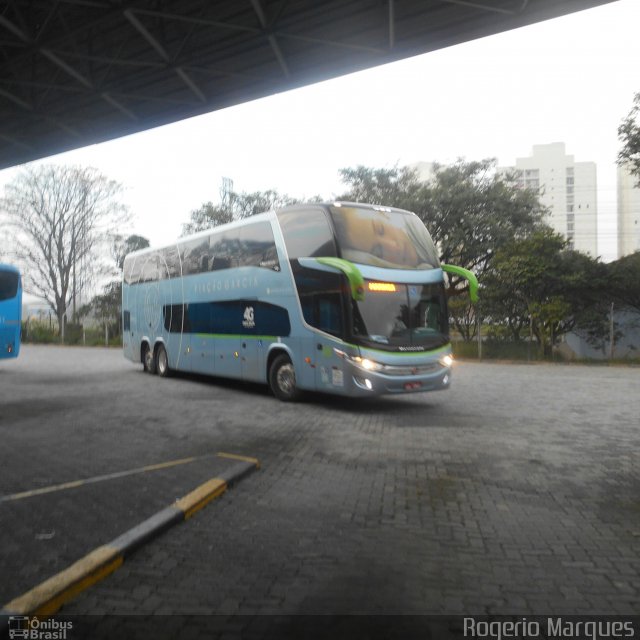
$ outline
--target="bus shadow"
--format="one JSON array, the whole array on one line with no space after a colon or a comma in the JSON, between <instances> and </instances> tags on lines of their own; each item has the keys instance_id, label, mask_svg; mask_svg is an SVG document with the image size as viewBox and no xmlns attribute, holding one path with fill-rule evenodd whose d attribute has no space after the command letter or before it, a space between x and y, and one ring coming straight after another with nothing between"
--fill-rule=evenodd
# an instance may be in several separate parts
<instances>
[{"instance_id":1,"label":"bus shadow","mask_svg":"<svg viewBox=\"0 0 640 640\"><path fill-rule=\"evenodd\" d=\"M410 394L399 397L390 395L378 396L370 398L362 397L358 398L315 392L305 392L302 402L307 405L316 406L325 410L337 411L354 414L370 413L383 414L415 413L436 408L436 404L428 401L427 394Z\"/></svg>"},{"instance_id":2,"label":"bus shadow","mask_svg":"<svg viewBox=\"0 0 640 640\"><path fill-rule=\"evenodd\" d=\"M189 372L179 372L173 371L171 375L173 379L193 382L208 386L222 389L226 389L258 395L263 397L272 396L266 384L255 383L234 379L214 376Z\"/></svg>"},{"instance_id":3,"label":"bus shadow","mask_svg":"<svg viewBox=\"0 0 640 640\"><path fill-rule=\"evenodd\" d=\"M342 412L352 414L370 413L383 414L409 414L418 411L429 411L437 409L438 405L426 399L429 394L420 393L404 395L400 397L388 395L369 398L357 398L313 391L304 391L296 404L309 407L313 407L327 411ZM173 379L196 383L214 388L233 391L262 398L270 398L276 406L281 406L281 401L275 398L266 384L249 382L240 380L194 373L190 372L175 372L171 373ZM284 403L290 406L293 403Z\"/></svg>"}]
</instances>

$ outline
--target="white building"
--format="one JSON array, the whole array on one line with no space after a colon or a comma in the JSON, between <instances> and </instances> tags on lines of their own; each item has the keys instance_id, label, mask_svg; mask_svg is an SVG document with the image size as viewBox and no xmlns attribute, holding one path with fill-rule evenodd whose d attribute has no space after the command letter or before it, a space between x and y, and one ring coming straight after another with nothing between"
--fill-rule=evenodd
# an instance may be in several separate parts
<instances>
[{"instance_id":1,"label":"white building","mask_svg":"<svg viewBox=\"0 0 640 640\"><path fill-rule=\"evenodd\" d=\"M626 167L618 167L617 175L618 207L618 257L620 258L640 250L640 189L635 185L637 177L631 175Z\"/></svg>"},{"instance_id":2,"label":"white building","mask_svg":"<svg viewBox=\"0 0 640 640\"><path fill-rule=\"evenodd\" d=\"M498 170L504 172L515 171L519 187L538 190L541 203L551 211L546 221L554 230L564 236L572 248L597 257L597 179L596 163L592 162L575 162L573 155L567 155L564 143L560 142L542 145L533 145L532 156L517 158L515 167L503 167Z\"/></svg>"}]
</instances>

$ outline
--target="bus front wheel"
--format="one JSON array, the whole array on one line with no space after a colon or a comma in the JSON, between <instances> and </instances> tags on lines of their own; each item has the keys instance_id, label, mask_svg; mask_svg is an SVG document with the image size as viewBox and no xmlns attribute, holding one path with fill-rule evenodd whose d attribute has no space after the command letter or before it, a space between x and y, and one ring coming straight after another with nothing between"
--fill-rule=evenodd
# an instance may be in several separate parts
<instances>
[{"instance_id":1,"label":"bus front wheel","mask_svg":"<svg viewBox=\"0 0 640 640\"><path fill-rule=\"evenodd\" d=\"M294 367L291 361L287 355L281 354L274 359L269 371L269 385L275 397L282 401L292 401L297 400L300 396L300 392L296 385L296 379Z\"/></svg>"},{"instance_id":2,"label":"bus front wheel","mask_svg":"<svg viewBox=\"0 0 640 640\"><path fill-rule=\"evenodd\" d=\"M161 377L169 377L171 373L171 370L168 363L168 358L166 350L163 344L159 344L156 350L156 355L155 362L157 374Z\"/></svg>"},{"instance_id":3,"label":"bus front wheel","mask_svg":"<svg viewBox=\"0 0 640 640\"><path fill-rule=\"evenodd\" d=\"M143 356L142 358L144 371L148 373L152 374L156 373L156 365L154 355L150 348L148 344L145 343L143 346Z\"/></svg>"}]
</instances>

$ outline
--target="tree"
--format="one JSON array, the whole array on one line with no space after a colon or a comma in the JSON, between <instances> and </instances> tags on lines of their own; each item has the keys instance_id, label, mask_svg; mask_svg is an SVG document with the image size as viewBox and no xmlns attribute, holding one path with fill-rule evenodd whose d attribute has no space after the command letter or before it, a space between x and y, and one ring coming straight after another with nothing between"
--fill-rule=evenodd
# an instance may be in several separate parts
<instances>
[{"instance_id":1,"label":"tree","mask_svg":"<svg viewBox=\"0 0 640 640\"><path fill-rule=\"evenodd\" d=\"M95 169L73 166L29 165L5 189L5 196L0 202L0 210L4 212L12 232L12 247L18 261L22 263L26 287L46 300L56 315L60 327L63 331L69 305L74 305L82 290L99 273L102 266L99 249L106 234L127 219L127 209L117 201L122 189L119 184L106 178Z\"/></svg>"},{"instance_id":2,"label":"tree","mask_svg":"<svg viewBox=\"0 0 640 640\"><path fill-rule=\"evenodd\" d=\"M640 250L633 253L609 264L607 271L610 280L609 285L611 295L614 301L624 307L640 312Z\"/></svg>"},{"instance_id":3,"label":"tree","mask_svg":"<svg viewBox=\"0 0 640 640\"><path fill-rule=\"evenodd\" d=\"M125 257L130 253L150 246L149 240L145 237L136 234L125 237L118 234L112 235L111 254L115 264L115 269L113 273L114 279L103 287L103 292L93 297L90 303L83 310L85 316L92 311L96 317L101 319L109 328L110 335L115 336L120 334L121 328L122 282L122 273Z\"/></svg>"},{"instance_id":4,"label":"tree","mask_svg":"<svg viewBox=\"0 0 640 640\"><path fill-rule=\"evenodd\" d=\"M634 95L633 105L627 116L620 125L618 129L618 137L623 146L618 155L617 161L619 165L623 165L628 167L632 175L636 176L636 185L640 188L640 91Z\"/></svg>"},{"instance_id":5,"label":"tree","mask_svg":"<svg viewBox=\"0 0 640 640\"><path fill-rule=\"evenodd\" d=\"M548 228L542 228L526 238L515 240L497 251L484 281L483 304L493 323L504 327L511 333L514 340L520 340L525 326L530 325L534 335L544 353L549 354L552 347L562 335L572 330L589 311L602 302L607 288L606 267L586 254L567 249L565 239Z\"/></svg>"},{"instance_id":6,"label":"tree","mask_svg":"<svg viewBox=\"0 0 640 640\"><path fill-rule=\"evenodd\" d=\"M595 349L600 350L604 356L606 353L607 347L611 348L611 339L613 336L613 344L619 341L624 335L621 324L611 318L612 306L607 300L604 300L584 312L579 319L575 327L574 331Z\"/></svg>"},{"instance_id":7,"label":"tree","mask_svg":"<svg viewBox=\"0 0 640 640\"><path fill-rule=\"evenodd\" d=\"M183 230L182 235L187 235L228 223L233 220L233 212L228 208L222 205L214 205L209 201L197 209L192 211L190 215L190 222L183 224Z\"/></svg>"},{"instance_id":8,"label":"tree","mask_svg":"<svg viewBox=\"0 0 640 640\"><path fill-rule=\"evenodd\" d=\"M150 246L149 240L145 237L133 234L126 237L115 233L112 237L111 254L115 262L118 276L120 275L123 268L125 258L130 253Z\"/></svg>"},{"instance_id":9,"label":"tree","mask_svg":"<svg viewBox=\"0 0 640 640\"><path fill-rule=\"evenodd\" d=\"M239 193L231 192L228 197L228 202L220 205L214 205L209 201L197 209L190 213L191 221L183 225L183 231L182 236L212 228L231 221L246 218L250 216L297 202L298 201L286 195L281 195L275 190L259 191L251 193Z\"/></svg>"},{"instance_id":10,"label":"tree","mask_svg":"<svg viewBox=\"0 0 640 640\"><path fill-rule=\"evenodd\" d=\"M415 211L417 205L420 201L419 194L422 186L415 172L407 167L395 167L391 169L375 169L360 165L354 168L345 168L338 171L342 181L349 186L349 190L340 196L339 200L391 206L412 211Z\"/></svg>"}]
</instances>

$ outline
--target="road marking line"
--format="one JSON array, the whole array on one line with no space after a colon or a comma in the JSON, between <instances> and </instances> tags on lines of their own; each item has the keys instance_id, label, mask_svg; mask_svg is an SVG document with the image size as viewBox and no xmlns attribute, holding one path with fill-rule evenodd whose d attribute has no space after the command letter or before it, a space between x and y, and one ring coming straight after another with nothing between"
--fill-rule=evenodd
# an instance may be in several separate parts
<instances>
[{"instance_id":1,"label":"road marking line","mask_svg":"<svg viewBox=\"0 0 640 640\"><path fill-rule=\"evenodd\" d=\"M205 456L194 457L175 460L146 466L114 473L97 476L81 480L73 481L32 490L1 496L0 497L0 503L12 501L79 487L85 485L128 476L172 467L190 463Z\"/></svg>"},{"instance_id":2,"label":"road marking line","mask_svg":"<svg viewBox=\"0 0 640 640\"><path fill-rule=\"evenodd\" d=\"M260 464L258 459L251 457L228 453L223 452L219 452L215 455L221 458L232 459L247 462L256 466L256 470L260 468Z\"/></svg>"}]
</instances>

